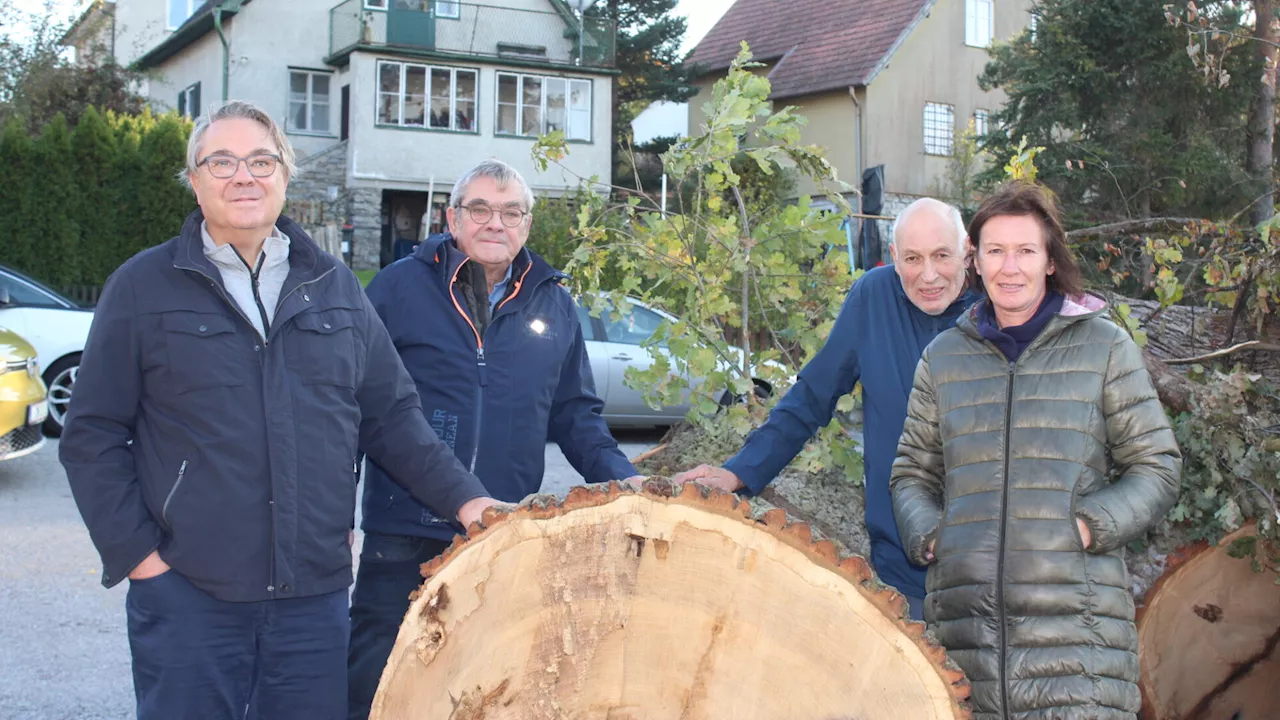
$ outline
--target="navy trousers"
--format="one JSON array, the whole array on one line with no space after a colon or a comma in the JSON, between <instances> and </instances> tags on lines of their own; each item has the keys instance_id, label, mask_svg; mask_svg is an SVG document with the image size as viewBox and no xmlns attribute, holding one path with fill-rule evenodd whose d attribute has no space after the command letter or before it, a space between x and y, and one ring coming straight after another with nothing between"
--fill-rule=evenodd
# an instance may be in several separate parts
<instances>
[{"instance_id":1,"label":"navy trousers","mask_svg":"<svg viewBox=\"0 0 1280 720\"><path fill-rule=\"evenodd\" d=\"M410 604L408 596L422 584L420 566L448 549L449 543L426 538L366 533L361 554L350 612L351 632L348 666L348 720L366 720L384 668L392 651L400 627Z\"/></svg>"},{"instance_id":2,"label":"navy trousers","mask_svg":"<svg viewBox=\"0 0 1280 720\"><path fill-rule=\"evenodd\" d=\"M174 570L156 577L130 583L126 603L138 720L340 720L346 708L345 660L349 635L348 604L346 590L311 597L247 603L221 602L190 583Z\"/></svg>"}]
</instances>

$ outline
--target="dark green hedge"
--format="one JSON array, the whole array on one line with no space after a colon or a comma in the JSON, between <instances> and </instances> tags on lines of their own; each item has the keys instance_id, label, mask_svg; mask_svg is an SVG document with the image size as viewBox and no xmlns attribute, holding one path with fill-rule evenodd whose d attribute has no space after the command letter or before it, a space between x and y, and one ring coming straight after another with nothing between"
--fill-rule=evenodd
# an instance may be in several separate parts
<instances>
[{"instance_id":1,"label":"dark green hedge","mask_svg":"<svg viewBox=\"0 0 1280 720\"><path fill-rule=\"evenodd\" d=\"M19 120L11 119L0 136L0 261L57 288L102 285L110 273L135 253L171 238L195 206L194 196L174 179L184 164L190 122L173 114L154 116L148 111L132 116L101 113L90 107L73 130L61 115L45 126L40 136L33 139Z\"/></svg>"}]
</instances>

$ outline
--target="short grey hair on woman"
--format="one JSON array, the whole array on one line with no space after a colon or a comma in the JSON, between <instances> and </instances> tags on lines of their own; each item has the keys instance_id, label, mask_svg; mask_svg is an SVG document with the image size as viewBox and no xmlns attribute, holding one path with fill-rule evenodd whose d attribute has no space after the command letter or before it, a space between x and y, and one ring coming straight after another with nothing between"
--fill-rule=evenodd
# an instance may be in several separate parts
<instances>
[{"instance_id":1,"label":"short grey hair on woman","mask_svg":"<svg viewBox=\"0 0 1280 720\"><path fill-rule=\"evenodd\" d=\"M198 171L197 164L205 135L212 124L220 120L237 119L247 119L257 122L265 128L269 137L279 150L281 165L286 175L286 181L294 178L297 173L295 153L287 137L281 128L265 110L250 102L235 100L225 103L199 117L189 137L186 156L186 166L179 174L179 180L190 189L190 176Z\"/></svg>"},{"instance_id":2,"label":"short grey hair on woman","mask_svg":"<svg viewBox=\"0 0 1280 720\"><path fill-rule=\"evenodd\" d=\"M926 197L918 199L910 204L895 218L892 228L892 236L895 240L899 229L909 217L919 211L927 211L944 220L955 229L957 247L963 249L964 242L967 236L967 232L961 212L954 206L935 199Z\"/></svg>"},{"instance_id":3,"label":"short grey hair on woman","mask_svg":"<svg viewBox=\"0 0 1280 720\"><path fill-rule=\"evenodd\" d=\"M451 195L450 204L455 208L461 207L464 201L465 192L473 181L479 178L485 177L493 179L499 190L505 190L509 183L514 182L518 183L522 191L526 212L531 212L534 204L534 197L530 188L519 172L506 163L495 158L491 158L483 161L465 174L455 183Z\"/></svg>"}]
</instances>

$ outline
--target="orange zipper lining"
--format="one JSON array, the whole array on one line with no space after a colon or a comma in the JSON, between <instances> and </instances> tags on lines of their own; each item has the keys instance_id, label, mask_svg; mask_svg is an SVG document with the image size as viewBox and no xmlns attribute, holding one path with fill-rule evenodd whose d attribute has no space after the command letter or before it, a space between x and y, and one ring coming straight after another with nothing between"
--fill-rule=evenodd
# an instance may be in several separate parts
<instances>
[{"instance_id":1,"label":"orange zipper lining","mask_svg":"<svg viewBox=\"0 0 1280 720\"><path fill-rule=\"evenodd\" d=\"M477 341L478 348L483 348L483 342L480 334L472 321L459 304L452 290L462 267L470 258L466 258L456 268L450 283L449 294L455 308L472 329ZM530 263L515 284L515 288L512 294L498 305L495 311L499 310L508 302L516 297L520 291L524 281L532 267L532 263Z\"/></svg>"}]
</instances>

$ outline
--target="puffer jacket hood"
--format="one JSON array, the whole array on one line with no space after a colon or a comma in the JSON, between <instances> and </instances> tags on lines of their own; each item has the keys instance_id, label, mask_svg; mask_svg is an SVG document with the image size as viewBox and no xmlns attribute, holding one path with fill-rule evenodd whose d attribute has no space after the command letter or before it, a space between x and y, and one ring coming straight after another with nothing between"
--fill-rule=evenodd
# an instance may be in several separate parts
<instances>
[{"instance_id":1,"label":"puffer jacket hood","mask_svg":"<svg viewBox=\"0 0 1280 720\"><path fill-rule=\"evenodd\" d=\"M1140 705L1134 604L1123 559L1123 547L1156 524L1176 500L1182 458L1136 344L1104 315L1107 305L1096 296L1066 298L1060 311L1014 363L979 334L977 306L927 348L918 368L891 482L897 525L910 559L923 564L930 542L936 543L927 579L926 619L971 681L976 719L1085 720L1135 718ZM1093 539L1086 550L1075 519L1086 523Z\"/></svg>"}]
</instances>

